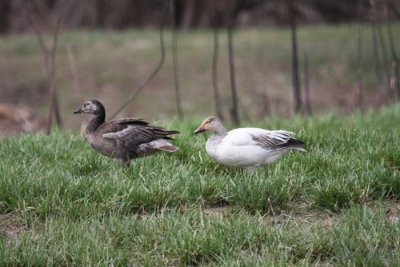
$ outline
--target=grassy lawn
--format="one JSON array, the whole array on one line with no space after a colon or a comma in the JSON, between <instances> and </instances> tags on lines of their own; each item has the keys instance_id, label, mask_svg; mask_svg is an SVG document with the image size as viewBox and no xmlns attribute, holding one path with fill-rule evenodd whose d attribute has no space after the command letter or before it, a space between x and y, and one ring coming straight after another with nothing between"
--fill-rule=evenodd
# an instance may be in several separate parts
<instances>
[{"instance_id":1,"label":"grassy lawn","mask_svg":"<svg viewBox=\"0 0 400 267\"><path fill-rule=\"evenodd\" d=\"M160 154L134 161L129 168L121 168L116 161L102 156L92 150L79 134L59 130L48 136L40 134L30 134L0 141L0 266L42 266L46 265L123 266L182 266L199 264L209 266L263 266L310 265L317 264L336 265L399 266L400 224L392 221L399 215L400 181L400 104L378 112L374 111L342 117L332 113L321 116L305 117L298 116L288 119L271 118L251 125L272 129L281 128L294 131L307 145L307 153L291 153L270 167L268 178L262 169L253 175L241 170L221 167L210 160L204 150L205 136L195 137L191 134L202 118L182 121L172 120L156 123L182 132L174 142L181 148L176 154Z\"/></svg>"}]
</instances>

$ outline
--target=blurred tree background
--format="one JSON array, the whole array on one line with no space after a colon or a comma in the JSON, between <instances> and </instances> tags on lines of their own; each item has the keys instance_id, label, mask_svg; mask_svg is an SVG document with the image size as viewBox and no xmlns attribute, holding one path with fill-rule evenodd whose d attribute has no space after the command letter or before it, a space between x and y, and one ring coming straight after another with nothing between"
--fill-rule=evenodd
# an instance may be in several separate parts
<instances>
[{"instance_id":1,"label":"blurred tree background","mask_svg":"<svg viewBox=\"0 0 400 267\"><path fill-rule=\"evenodd\" d=\"M63 117L65 127L78 129L81 120L66 115L84 100L95 98L102 100L108 108L108 115L114 115L123 110L123 115L159 119L174 116L181 118L216 114L236 124L240 119L255 120L270 116L286 116L296 113L315 113L336 110L343 113L391 104L400 100L398 45L399 37L400 0L388 0L208 0L199 1L191 0L84 0L0 0L0 119L9 118L24 123L23 132L51 126L52 117L61 125ZM42 117L34 123L29 108ZM11 129L11 124L0 122L0 129Z\"/></svg>"},{"instance_id":2,"label":"blurred tree background","mask_svg":"<svg viewBox=\"0 0 400 267\"><path fill-rule=\"evenodd\" d=\"M43 24L50 17L60 17L64 28L81 28L125 29L131 27L144 27L157 26L162 12L162 8L166 1L160 0L120 0L116 1L102 0L29 0L35 8L34 12L42 16ZM296 2L299 22L304 24L350 22L369 21L374 12L370 5L375 4L379 10L385 14L385 18L390 20L400 18L400 1L392 0L356 0L348 1L326 0L300 0ZM240 27L253 26L279 25L281 26L288 25L290 21L286 1L268 0L234 0L233 5L233 11L236 25ZM226 16L227 0L205 0L201 1L191 0L176 0L175 5L175 18L178 29L188 29L210 27L212 22L214 3L219 16L218 23L222 25ZM29 29L29 24L26 19L26 10L27 1L21 0L0 0L0 33L20 32Z\"/></svg>"}]
</instances>

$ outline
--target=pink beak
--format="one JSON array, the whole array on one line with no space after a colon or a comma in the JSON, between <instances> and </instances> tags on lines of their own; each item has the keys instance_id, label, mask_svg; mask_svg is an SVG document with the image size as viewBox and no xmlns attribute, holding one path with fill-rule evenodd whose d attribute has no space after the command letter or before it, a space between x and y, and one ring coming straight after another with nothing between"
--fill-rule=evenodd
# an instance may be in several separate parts
<instances>
[{"instance_id":1,"label":"pink beak","mask_svg":"<svg viewBox=\"0 0 400 267\"><path fill-rule=\"evenodd\" d=\"M193 132L196 134L201 133L206 131L202 125L201 125Z\"/></svg>"}]
</instances>

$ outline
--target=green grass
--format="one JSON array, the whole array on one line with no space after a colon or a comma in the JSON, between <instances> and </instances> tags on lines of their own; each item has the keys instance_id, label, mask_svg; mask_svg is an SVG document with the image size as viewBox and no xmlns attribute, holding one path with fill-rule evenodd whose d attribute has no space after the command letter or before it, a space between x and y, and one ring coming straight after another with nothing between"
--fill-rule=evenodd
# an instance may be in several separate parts
<instances>
[{"instance_id":1,"label":"green grass","mask_svg":"<svg viewBox=\"0 0 400 267\"><path fill-rule=\"evenodd\" d=\"M374 111L343 117L334 114L286 119L274 118L251 125L273 129L281 128L294 131L307 145L307 153L290 153L277 163L270 166L268 178L262 169L253 174L241 170L222 167L211 161L204 151L205 136L194 137L192 132L199 123L200 119L181 121L173 120L164 126L182 131L175 142L181 149L175 154L160 153L151 157L135 160L129 168L121 168L116 161L99 155L78 134L59 130L48 136L41 134L31 134L3 140L0 145L0 266L86 265L101 266L183 266L187 265L230 266L311 265L315 264L338 265L394 266L399 264L400 224L389 221L386 212L389 208L398 215L400 192L400 104L378 112Z\"/></svg>"}]
</instances>

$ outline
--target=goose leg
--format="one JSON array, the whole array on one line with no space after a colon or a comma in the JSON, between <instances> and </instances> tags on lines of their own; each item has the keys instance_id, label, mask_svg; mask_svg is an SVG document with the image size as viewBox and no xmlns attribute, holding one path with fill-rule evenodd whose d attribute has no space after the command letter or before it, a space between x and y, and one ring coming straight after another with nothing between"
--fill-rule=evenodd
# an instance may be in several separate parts
<instances>
[{"instance_id":1,"label":"goose leg","mask_svg":"<svg viewBox=\"0 0 400 267\"><path fill-rule=\"evenodd\" d=\"M250 174L254 174L254 173L256 169L256 167L252 166L248 167L246 169Z\"/></svg>"},{"instance_id":2,"label":"goose leg","mask_svg":"<svg viewBox=\"0 0 400 267\"><path fill-rule=\"evenodd\" d=\"M268 178L268 165L264 165L264 168L265 174Z\"/></svg>"},{"instance_id":3,"label":"goose leg","mask_svg":"<svg viewBox=\"0 0 400 267\"><path fill-rule=\"evenodd\" d=\"M123 167L129 167L130 163L130 161L129 160L119 159L120 165Z\"/></svg>"}]
</instances>

